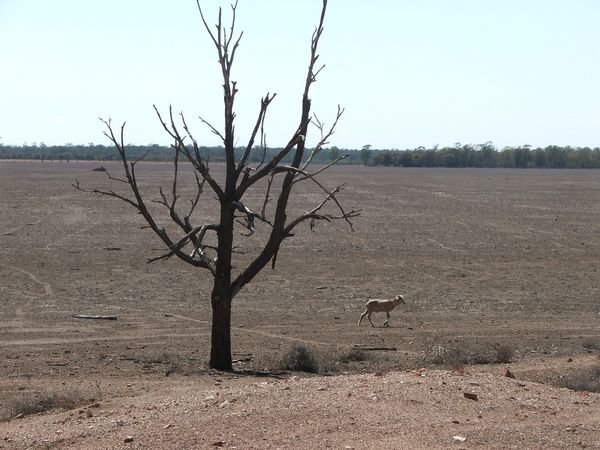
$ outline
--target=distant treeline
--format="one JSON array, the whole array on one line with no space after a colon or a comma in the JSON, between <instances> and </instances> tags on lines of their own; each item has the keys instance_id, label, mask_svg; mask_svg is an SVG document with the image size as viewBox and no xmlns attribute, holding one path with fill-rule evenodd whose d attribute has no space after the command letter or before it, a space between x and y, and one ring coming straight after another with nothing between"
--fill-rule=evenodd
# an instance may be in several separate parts
<instances>
[{"instance_id":1,"label":"distant treeline","mask_svg":"<svg viewBox=\"0 0 600 450\"><path fill-rule=\"evenodd\" d=\"M370 165L383 166L422 167L474 167L497 168L600 168L600 147L591 148L587 147L565 147L553 145L542 148L534 148L528 145L517 147L506 147L499 150L490 142L483 144L475 145L458 143L451 147L435 148L428 149L421 147L411 150L398 151L388 150L372 150L364 147L360 152L362 162Z\"/></svg>"},{"instance_id":2,"label":"distant treeline","mask_svg":"<svg viewBox=\"0 0 600 450\"><path fill-rule=\"evenodd\" d=\"M394 149L373 149L367 144L360 149L346 149L335 147L324 149L314 157L313 162L323 164L333 160L342 155L349 155L341 164L360 164L373 166L420 167L474 167L497 168L600 168L600 148L561 146L552 145L542 148L534 148L528 145L498 149L490 142L476 145L469 144L463 145L459 143L449 147L418 148L402 150ZM17 146L0 144L0 159L21 159L70 161L71 160L87 160L108 161L118 159L118 155L112 146L90 144L86 145L74 145L70 144L55 146L37 145L37 144ZM129 158L133 160L143 157L149 161L170 161L173 156L173 150L169 147L152 144L150 145L131 145L127 147ZM250 161L256 163L263 159L267 161L281 149L277 148L261 149L257 148L251 152ZM216 162L224 160L223 147L201 147L202 156ZM235 151L240 155L244 149L240 148Z\"/></svg>"},{"instance_id":3,"label":"distant treeline","mask_svg":"<svg viewBox=\"0 0 600 450\"><path fill-rule=\"evenodd\" d=\"M77 145L69 144L53 146L31 144L19 146L5 145L0 144L0 159L15 159L54 160L64 161L77 160L108 161L119 159L119 155L113 146L89 144L85 145ZM155 144L148 145L130 145L126 146L128 158L134 160L141 158L147 161L172 161L174 153L172 148ZM223 147L200 147L201 156L215 162L224 161L225 157ZM281 149L277 148L268 148L264 151L259 148L254 148L248 160L255 163L260 162L263 158L267 161ZM326 162L330 156L333 150L323 150L314 158L315 162ZM238 158L243 153L244 149L240 147L236 149Z\"/></svg>"}]
</instances>

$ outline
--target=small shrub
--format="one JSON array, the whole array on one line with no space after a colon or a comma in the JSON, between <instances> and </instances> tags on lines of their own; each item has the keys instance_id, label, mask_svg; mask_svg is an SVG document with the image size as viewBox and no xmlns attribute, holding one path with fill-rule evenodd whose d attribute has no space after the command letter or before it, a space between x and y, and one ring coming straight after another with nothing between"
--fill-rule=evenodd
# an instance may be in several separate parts
<instances>
[{"instance_id":1,"label":"small shrub","mask_svg":"<svg viewBox=\"0 0 600 450\"><path fill-rule=\"evenodd\" d=\"M560 386L577 391L595 392L600 394L600 362L593 367L584 369L572 374L563 377L559 383Z\"/></svg>"},{"instance_id":2,"label":"small shrub","mask_svg":"<svg viewBox=\"0 0 600 450\"><path fill-rule=\"evenodd\" d=\"M282 358L282 367L287 370L314 373L319 373L319 366L313 349L303 344L294 344Z\"/></svg>"},{"instance_id":3,"label":"small shrub","mask_svg":"<svg viewBox=\"0 0 600 450\"><path fill-rule=\"evenodd\" d=\"M588 350L600 350L600 342L596 340L587 340L582 343L582 346Z\"/></svg>"},{"instance_id":4,"label":"small shrub","mask_svg":"<svg viewBox=\"0 0 600 450\"><path fill-rule=\"evenodd\" d=\"M425 361L435 365L441 365L454 370L463 368L465 364L465 357L463 353L460 349L456 348L444 347L440 345L434 345L428 349L424 358Z\"/></svg>"},{"instance_id":5,"label":"small shrub","mask_svg":"<svg viewBox=\"0 0 600 450\"><path fill-rule=\"evenodd\" d=\"M369 358L366 352L360 349L356 348L351 348L351 349L344 351L339 355L338 360L343 363L356 362L365 361Z\"/></svg>"},{"instance_id":6,"label":"small shrub","mask_svg":"<svg viewBox=\"0 0 600 450\"><path fill-rule=\"evenodd\" d=\"M60 392L53 392L53 391L37 393L29 393L13 398L5 403L2 418L4 420L9 420L20 415L25 416L40 413L54 409L59 409L68 410L80 406L84 401L83 397L78 389L71 388Z\"/></svg>"},{"instance_id":7,"label":"small shrub","mask_svg":"<svg viewBox=\"0 0 600 450\"><path fill-rule=\"evenodd\" d=\"M499 345L495 348L496 352L496 363L509 363L513 361L514 357L514 350L511 346L505 345Z\"/></svg>"},{"instance_id":8,"label":"small shrub","mask_svg":"<svg viewBox=\"0 0 600 450\"><path fill-rule=\"evenodd\" d=\"M469 364L476 364L483 365L490 364L494 362L493 358L488 351L482 350L478 350L471 353L465 361Z\"/></svg>"}]
</instances>

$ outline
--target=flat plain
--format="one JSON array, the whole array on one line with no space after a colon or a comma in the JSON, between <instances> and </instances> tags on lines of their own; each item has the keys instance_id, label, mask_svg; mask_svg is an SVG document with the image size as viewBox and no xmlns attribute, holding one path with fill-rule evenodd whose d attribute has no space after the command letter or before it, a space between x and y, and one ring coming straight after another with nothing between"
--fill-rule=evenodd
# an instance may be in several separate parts
<instances>
[{"instance_id":1,"label":"flat plain","mask_svg":"<svg viewBox=\"0 0 600 450\"><path fill-rule=\"evenodd\" d=\"M597 364L600 347L600 172L593 170L416 169L334 166L322 179L330 187L347 182L339 198L346 207L363 209L352 230L342 222L303 227L283 245L275 270L266 269L234 299L233 348L237 374L219 374L207 369L210 335L210 274L174 259L148 264L147 259L165 251L132 208L114 199L79 192L71 185L77 178L86 188L123 188L94 169L101 165L117 176L119 167L115 162L52 162L0 161L0 406L5 408L19 396L76 387L83 397L119 410L124 400L151 397L154 405L167 400L155 396L178 385L198 392L223 383L233 389L244 383L280 383L279 378L246 375L277 373L282 356L294 343L310 346L328 372L358 379L380 373L390 378L422 369L445 369L435 377L498 376L499 386L509 381L502 377L508 367L520 382L555 384ZM7 422L0 448L35 447L53 443L61 447L121 448L124 428L115 429L110 446L88 429L67 439L52 431L56 424L43 415ZM380 327L385 316L374 314L375 327L356 323L368 298L390 298L400 292L407 302L392 312L389 328ZM158 185L170 186L170 164L142 163L138 169L144 188L152 198L159 199ZM534 440L532 434L513 445L560 447L580 442L593 447L600 430L589 426L577 436L569 431L555 441ZM257 442L241 429L236 438L223 436L223 445L241 448L274 446L315 448L304 434L294 441ZM456 351L487 364L467 364L458 375L433 363L432 352ZM237 237L237 271L257 252L267 230L260 230L250 238ZM332 447L342 445L349 436L357 448L402 448L401 441L357 441L358 436L330 434ZM300 190L290 213L316 206L321 194L307 187ZM437 433L417 441L417 428L413 436L404 436L406 447L447 447L453 440L436 440ZM220 434L207 432L181 445L203 448L219 442ZM496 364L492 355L501 345L513 352L511 364ZM197 213L214 220L214 200L207 194ZM116 321L81 320L73 314L116 315ZM38 438L18 434L24 424L52 437ZM489 447L494 433L461 445ZM355 349L376 347L387 351L364 350L362 358L343 358ZM565 389L550 388L552 398L575 395ZM260 208L260 193L250 193L251 207ZM129 445L153 446L155 442L139 438ZM330 383L334 378L320 376L307 381ZM598 405L597 394L588 394L586 402ZM377 424L369 424L369 435L376 435ZM515 425L527 419L510 414ZM70 421L69 412L56 414Z\"/></svg>"}]
</instances>

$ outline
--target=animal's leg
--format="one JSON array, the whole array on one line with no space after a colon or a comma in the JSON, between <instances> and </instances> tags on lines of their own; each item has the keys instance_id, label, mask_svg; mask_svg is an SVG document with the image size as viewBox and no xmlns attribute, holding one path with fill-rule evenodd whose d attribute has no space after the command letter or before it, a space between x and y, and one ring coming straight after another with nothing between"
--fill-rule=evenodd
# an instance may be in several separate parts
<instances>
[{"instance_id":1,"label":"animal's leg","mask_svg":"<svg viewBox=\"0 0 600 450\"><path fill-rule=\"evenodd\" d=\"M361 316L358 323L358 326L360 326L362 321L365 316L365 314L366 316L368 311L366 308L365 310Z\"/></svg>"},{"instance_id":2,"label":"animal's leg","mask_svg":"<svg viewBox=\"0 0 600 450\"><path fill-rule=\"evenodd\" d=\"M372 312L369 312L367 317L368 317L369 322L371 323L372 327L375 327L371 319L371 316Z\"/></svg>"},{"instance_id":3,"label":"animal's leg","mask_svg":"<svg viewBox=\"0 0 600 450\"><path fill-rule=\"evenodd\" d=\"M384 323L383 325L385 326L389 326L389 322L390 316L389 312L386 312L387 319Z\"/></svg>"}]
</instances>

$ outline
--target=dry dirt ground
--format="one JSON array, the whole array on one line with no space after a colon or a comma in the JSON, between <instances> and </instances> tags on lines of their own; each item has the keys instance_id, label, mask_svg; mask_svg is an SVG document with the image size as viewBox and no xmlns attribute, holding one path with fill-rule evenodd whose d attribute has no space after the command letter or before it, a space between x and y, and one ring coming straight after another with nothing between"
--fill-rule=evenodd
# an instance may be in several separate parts
<instances>
[{"instance_id":1,"label":"dry dirt ground","mask_svg":"<svg viewBox=\"0 0 600 450\"><path fill-rule=\"evenodd\" d=\"M54 410L0 423L0 448L209 448L215 446L243 448L600 448L600 395L555 387L578 384L586 388L600 377L599 225L600 175L598 171L540 170L424 170L347 167L334 168L324 180L331 185L349 182L341 197L346 206L364 209L352 233L342 224L318 225L315 232L302 228L280 253L276 270L267 269L234 300L233 343L237 374L214 373L206 369L210 325L208 274L174 260L147 265L146 258L162 254L160 245L126 204L76 191L70 184L77 178L87 187L109 186L97 162L52 163L0 161L0 415L6 418L23 406L44 398L73 400L74 410ZM407 303L394 311L388 328L355 325L367 298L392 296L402 292ZM278 372L283 353L298 342L314 350L324 375L311 376ZM169 165L147 163L138 168L146 190L158 199L158 185L169 183ZM256 252L265 233L259 232L249 240L240 239L238 270ZM317 204L319 197L307 188L292 206L297 211ZM117 315L116 322L73 319L73 314ZM511 364L496 364L499 345L513 352ZM212 201L209 197L198 212L210 216ZM357 352L356 347L378 347L396 350ZM101 163L116 175L116 163ZM257 193L251 193L251 203L261 204ZM477 394L478 400L465 399L464 392ZM516 378L503 377L508 368ZM462 366L456 355L471 363ZM385 318L373 316L378 326Z\"/></svg>"}]
</instances>

